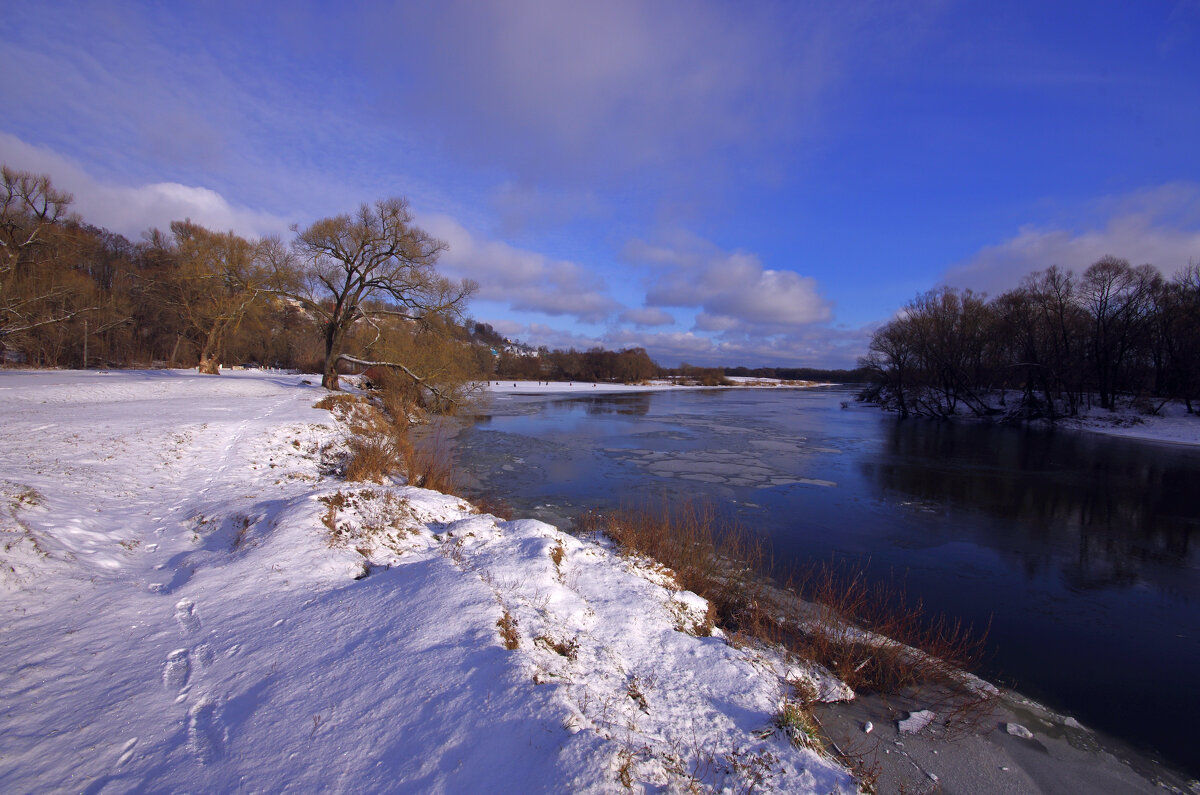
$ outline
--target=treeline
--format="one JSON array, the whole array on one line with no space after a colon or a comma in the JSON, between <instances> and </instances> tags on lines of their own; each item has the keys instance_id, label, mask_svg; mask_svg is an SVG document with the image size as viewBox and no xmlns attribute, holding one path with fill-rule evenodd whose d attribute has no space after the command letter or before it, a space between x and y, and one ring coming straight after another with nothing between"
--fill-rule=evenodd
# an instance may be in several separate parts
<instances>
[{"instance_id":1,"label":"treeline","mask_svg":"<svg viewBox=\"0 0 1200 795\"><path fill-rule=\"evenodd\" d=\"M1200 393L1200 267L1194 264L1167 280L1153 265L1132 266L1125 260L1104 256L1080 275L1055 267L1029 275L1019 287L990 300L971 291L942 287L919 296L872 336L868 355L859 362L876 381L861 397L906 415L947 418L959 413L1027 419L1073 416L1094 404L1110 410L1126 403L1153 412L1170 399L1183 400L1190 414Z\"/></svg>"},{"instance_id":2,"label":"treeline","mask_svg":"<svg viewBox=\"0 0 1200 795\"><path fill-rule=\"evenodd\" d=\"M786 381L810 381L840 383L864 383L874 380L874 371L866 367L852 369L786 368L763 367L751 369L743 367L724 368L724 375L731 377L770 378Z\"/></svg>"},{"instance_id":3,"label":"treeline","mask_svg":"<svg viewBox=\"0 0 1200 795\"><path fill-rule=\"evenodd\" d=\"M544 347L528 353L517 350L500 350L495 360L495 377L502 379L561 381L610 382L633 384L644 382L658 376L660 370L643 348L632 348L616 351L595 348L582 352L574 350L551 350Z\"/></svg>"}]
</instances>

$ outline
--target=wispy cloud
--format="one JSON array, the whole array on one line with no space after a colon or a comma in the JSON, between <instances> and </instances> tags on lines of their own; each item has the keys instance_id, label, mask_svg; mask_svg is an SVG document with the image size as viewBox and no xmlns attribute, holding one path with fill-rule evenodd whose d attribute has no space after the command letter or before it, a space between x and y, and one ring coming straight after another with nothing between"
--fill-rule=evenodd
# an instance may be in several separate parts
<instances>
[{"instance_id":1,"label":"wispy cloud","mask_svg":"<svg viewBox=\"0 0 1200 795\"><path fill-rule=\"evenodd\" d=\"M393 94L381 98L395 113L426 122L467 155L488 163L501 162L524 178L560 180L580 176L601 180L629 176L641 168L708 181L733 153L778 159L787 155L787 145L805 136L818 115L820 99L837 77L849 31L863 25L873 14L839 5L753 5L667 0L650 4L633 0L545 2L522 0L489 5L455 0L433 4L396 4L385 13L387 23L370 14L370 28L355 31L373 68L384 74L424 73L427 81L397 81Z\"/></svg>"}]
</instances>

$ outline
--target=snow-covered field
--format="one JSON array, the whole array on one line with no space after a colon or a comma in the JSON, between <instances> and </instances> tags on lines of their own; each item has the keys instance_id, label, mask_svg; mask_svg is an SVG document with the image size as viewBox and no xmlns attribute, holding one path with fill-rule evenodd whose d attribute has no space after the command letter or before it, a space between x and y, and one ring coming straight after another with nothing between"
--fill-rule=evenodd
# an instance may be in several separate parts
<instances>
[{"instance_id":1,"label":"snow-covered field","mask_svg":"<svg viewBox=\"0 0 1200 795\"><path fill-rule=\"evenodd\" d=\"M0 382L0 792L249 791L392 791L510 792L712 788L734 791L850 792L856 787L844 769L774 731L773 720L791 691L786 680L813 676L832 695L838 684L758 650L695 634L706 606L653 569L535 521L499 521L450 496L408 487L344 483L334 470L342 433L328 412L312 407L324 393L301 376L239 373L214 377L178 372L3 372ZM502 622L518 648L506 649Z\"/></svg>"}]
</instances>

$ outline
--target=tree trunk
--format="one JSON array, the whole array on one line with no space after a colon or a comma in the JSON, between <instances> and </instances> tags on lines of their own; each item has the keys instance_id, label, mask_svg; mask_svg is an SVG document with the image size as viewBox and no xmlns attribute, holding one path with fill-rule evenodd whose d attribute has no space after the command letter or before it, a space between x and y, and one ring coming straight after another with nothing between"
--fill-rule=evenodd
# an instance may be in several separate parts
<instances>
[{"instance_id":1,"label":"tree trunk","mask_svg":"<svg viewBox=\"0 0 1200 795\"><path fill-rule=\"evenodd\" d=\"M198 372L202 374L216 375L220 375L220 356L215 353L213 349L216 347L214 340L216 334L210 334L201 352L198 367Z\"/></svg>"},{"instance_id":2,"label":"tree trunk","mask_svg":"<svg viewBox=\"0 0 1200 795\"><path fill-rule=\"evenodd\" d=\"M326 348L325 353L325 359L322 380L322 386L327 389L335 391L339 390L339 377L337 369L339 351L342 334L331 322L326 328L325 337Z\"/></svg>"}]
</instances>

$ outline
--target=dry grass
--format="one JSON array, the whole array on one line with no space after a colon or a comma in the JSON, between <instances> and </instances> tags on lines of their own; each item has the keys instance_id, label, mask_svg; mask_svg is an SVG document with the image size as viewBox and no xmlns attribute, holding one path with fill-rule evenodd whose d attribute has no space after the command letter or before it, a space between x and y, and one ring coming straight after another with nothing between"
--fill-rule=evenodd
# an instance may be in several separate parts
<instances>
[{"instance_id":1,"label":"dry grass","mask_svg":"<svg viewBox=\"0 0 1200 795\"><path fill-rule=\"evenodd\" d=\"M333 545L332 539L336 538L339 532L338 521L338 511L347 506L348 498L346 494L339 491L333 494L323 496L319 498L327 507L321 518L322 523L327 527L330 533L331 545Z\"/></svg>"},{"instance_id":2,"label":"dry grass","mask_svg":"<svg viewBox=\"0 0 1200 795\"><path fill-rule=\"evenodd\" d=\"M623 509L611 515L587 514L581 521L581 529L606 533L625 552L647 556L669 568L679 586L709 600L708 628L715 624L730 634L733 642L752 640L786 648L798 656L824 665L854 689L864 692L913 695L928 685L931 692L943 698L942 708L964 719L970 714L985 714L991 696L962 676L980 663L987 635L940 617L927 617L920 602L908 603L903 590L889 583L870 583L861 569L830 565L811 567L788 579L784 589L770 583L770 558L763 540L735 524L723 520L712 506L687 503L674 509L658 508Z\"/></svg>"},{"instance_id":3,"label":"dry grass","mask_svg":"<svg viewBox=\"0 0 1200 795\"><path fill-rule=\"evenodd\" d=\"M505 648L509 650L515 650L519 648L520 644L520 638L517 621L506 609L497 623Z\"/></svg>"},{"instance_id":4,"label":"dry grass","mask_svg":"<svg viewBox=\"0 0 1200 795\"><path fill-rule=\"evenodd\" d=\"M579 644L578 640L574 638L568 639L559 639L544 635L539 635L534 640L535 644L547 650L555 653L571 661L575 660L577 656L579 648Z\"/></svg>"},{"instance_id":5,"label":"dry grass","mask_svg":"<svg viewBox=\"0 0 1200 795\"><path fill-rule=\"evenodd\" d=\"M791 580L790 589L811 605L796 646L800 653L823 664L853 688L862 692L915 693L931 683L944 692L957 693L963 690L961 672L976 669L982 658L988 631L974 632L959 622L940 616L927 616L920 601L910 602L903 588L888 582L870 583L862 569L843 564L824 564L807 569Z\"/></svg>"},{"instance_id":6,"label":"dry grass","mask_svg":"<svg viewBox=\"0 0 1200 795\"><path fill-rule=\"evenodd\" d=\"M448 438L439 424L433 433L422 434L420 440L414 440L414 429L406 412L392 413L362 395L332 392L316 403L314 407L328 410L348 429L347 452L342 473L347 481L385 483L389 477L402 473L411 485L451 494L456 494L455 463Z\"/></svg>"},{"instance_id":7,"label":"dry grass","mask_svg":"<svg viewBox=\"0 0 1200 795\"><path fill-rule=\"evenodd\" d=\"M398 437L387 431L367 436L354 436L347 440L348 452L344 476L346 480L353 482L366 482L383 483L403 466L403 447Z\"/></svg>"},{"instance_id":8,"label":"dry grass","mask_svg":"<svg viewBox=\"0 0 1200 795\"><path fill-rule=\"evenodd\" d=\"M424 433L416 441L409 435L402 450L402 457L405 471L410 485L433 490L446 494L457 494L456 465L449 437L440 422L430 432Z\"/></svg>"},{"instance_id":9,"label":"dry grass","mask_svg":"<svg viewBox=\"0 0 1200 795\"><path fill-rule=\"evenodd\" d=\"M766 584L761 575L769 562L764 541L744 528L721 520L712 505L687 502L673 509L661 507L624 509L609 515L590 513L580 519L580 530L601 531L617 542L623 551L651 558L669 569L679 587L699 594L709 600L711 615L706 621L710 629L715 624L735 634L746 634L776 643L783 635L766 608Z\"/></svg>"},{"instance_id":10,"label":"dry grass","mask_svg":"<svg viewBox=\"0 0 1200 795\"><path fill-rule=\"evenodd\" d=\"M232 521L234 532L230 550L235 552L247 546L249 531L253 524L253 520L249 517L244 515L239 514L232 517Z\"/></svg>"},{"instance_id":11,"label":"dry grass","mask_svg":"<svg viewBox=\"0 0 1200 795\"><path fill-rule=\"evenodd\" d=\"M392 491L363 488L356 491L338 491L318 498L327 508L320 518L328 529L327 543L332 547L352 547L368 558L371 546L379 543L397 553L403 551L395 545L397 540L417 532L418 524L407 498L397 497ZM351 517L341 520L338 513L345 509L353 509Z\"/></svg>"},{"instance_id":12,"label":"dry grass","mask_svg":"<svg viewBox=\"0 0 1200 795\"><path fill-rule=\"evenodd\" d=\"M480 514L489 514L503 520L508 521L514 517L514 509L508 502L503 499L492 494L486 494L472 499L473 505Z\"/></svg>"}]
</instances>

